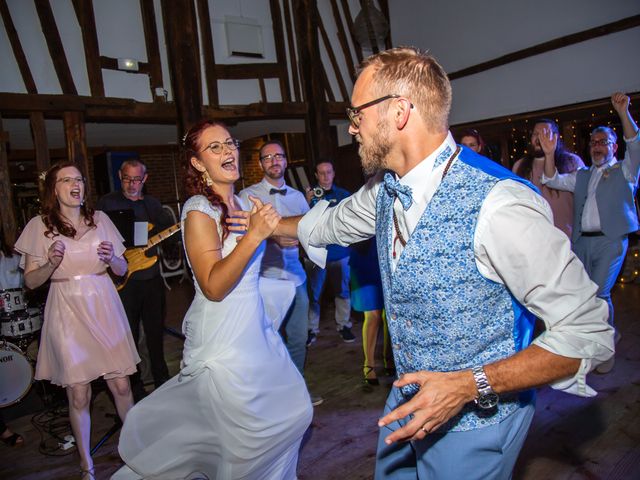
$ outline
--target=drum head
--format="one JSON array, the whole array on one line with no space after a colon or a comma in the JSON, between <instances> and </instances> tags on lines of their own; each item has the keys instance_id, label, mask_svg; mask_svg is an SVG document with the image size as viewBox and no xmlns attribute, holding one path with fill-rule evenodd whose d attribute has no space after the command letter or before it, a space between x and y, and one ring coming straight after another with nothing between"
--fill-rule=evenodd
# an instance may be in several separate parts
<instances>
[{"instance_id":1,"label":"drum head","mask_svg":"<svg viewBox=\"0 0 640 480\"><path fill-rule=\"evenodd\" d=\"M4 342L0 342L0 407L5 407L14 404L23 398L28 392L32 385L34 373L31 365L26 356L13 344Z\"/></svg>"}]
</instances>

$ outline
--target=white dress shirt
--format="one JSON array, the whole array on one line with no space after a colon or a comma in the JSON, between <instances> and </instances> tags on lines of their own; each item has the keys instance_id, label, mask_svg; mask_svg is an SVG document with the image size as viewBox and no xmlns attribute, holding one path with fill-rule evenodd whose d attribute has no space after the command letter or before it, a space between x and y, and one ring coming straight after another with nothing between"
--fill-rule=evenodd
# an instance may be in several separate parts
<instances>
[{"instance_id":1,"label":"white dress shirt","mask_svg":"<svg viewBox=\"0 0 640 480\"><path fill-rule=\"evenodd\" d=\"M587 196L583 210L581 222L582 232L597 232L601 231L600 217L596 199L596 190L604 171L619 162L613 157L609 162L599 167L592 165L590 169L592 173L588 183ZM633 185L637 182L638 161L640 161L640 155L629 155L629 149L632 148L638 149L637 143L639 139L640 132L631 139L624 138L627 145L624 161L620 162L625 179ZM541 183L551 188L565 191L574 192L576 183L577 171L565 174L559 174L557 169L553 177L548 177L543 173Z\"/></svg>"},{"instance_id":2,"label":"white dress shirt","mask_svg":"<svg viewBox=\"0 0 640 480\"><path fill-rule=\"evenodd\" d=\"M474 254L479 273L486 278L505 285L516 299L545 323L546 329L533 343L558 355L582 359L580 368L575 376L554 383L551 387L582 396L593 396L596 392L586 384L586 374L598 364L610 358L613 352L613 330L607 323L608 305L596 296L597 286L590 280L581 263L570 249L569 239L553 225L551 210L546 200L525 185L513 180L505 180L497 183L487 196L481 208L474 236ZM375 235L376 199L382 177L379 173L357 192L330 210L326 202L319 202L300 222L298 229L299 240L314 261L318 258L311 247L319 248L332 243L347 245ZM413 205L405 212L397 199L394 205L399 225L404 237L408 239L440 183L444 164L434 169L435 158L446 147L457 148L450 133L441 146L398 181L412 188Z\"/></svg>"},{"instance_id":3,"label":"white dress shirt","mask_svg":"<svg viewBox=\"0 0 640 480\"><path fill-rule=\"evenodd\" d=\"M284 217L301 215L309 211L309 206L303 194L297 190L290 187L283 181L279 187L275 187L264 178L260 182L244 189L238 195L249 205L253 205L247 196L251 195L258 198L264 203L271 203L278 213ZM283 279L292 281L297 288L306 281L306 274L299 258L299 250L298 246L290 247L282 247L272 239L267 241L267 245L262 262L260 275L269 278ZM285 195L278 193L270 194L270 190L274 188L287 190Z\"/></svg>"}]
</instances>

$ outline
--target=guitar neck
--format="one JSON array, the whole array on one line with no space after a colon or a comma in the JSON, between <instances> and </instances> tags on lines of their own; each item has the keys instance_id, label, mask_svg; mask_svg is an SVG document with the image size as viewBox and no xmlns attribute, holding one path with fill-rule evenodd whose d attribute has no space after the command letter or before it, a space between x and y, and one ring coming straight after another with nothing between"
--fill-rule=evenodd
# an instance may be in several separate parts
<instances>
[{"instance_id":1,"label":"guitar neck","mask_svg":"<svg viewBox=\"0 0 640 480\"><path fill-rule=\"evenodd\" d=\"M164 240L180 230L180 223L176 223L170 227L149 238L148 242L146 247L143 247L143 252L151 248Z\"/></svg>"}]
</instances>

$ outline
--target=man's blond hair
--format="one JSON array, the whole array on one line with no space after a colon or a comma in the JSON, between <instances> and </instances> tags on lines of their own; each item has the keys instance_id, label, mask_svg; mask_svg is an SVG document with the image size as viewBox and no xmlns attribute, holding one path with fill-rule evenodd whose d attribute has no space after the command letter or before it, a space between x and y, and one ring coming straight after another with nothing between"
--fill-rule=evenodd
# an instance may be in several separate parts
<instances>
[{"instance_id":1,"label":"man's blond hair","mask_svg":"<svg viewBox=\"0 0 640 480\"><path fill-rule=\"evenodd\" d=\"M446 73L434 57L413 47L399 47L380 52L365 59L358 68L358 76L366 68L371 67L374 71L372 76L373 82L374 95L378 97L390 94L396 94L407 98L417 109L430 132L434 133L448 130L448 120L451 104L451 86ZM388 108L388 101L378 107L382 109Z\"/></svg>"}]
</instances>

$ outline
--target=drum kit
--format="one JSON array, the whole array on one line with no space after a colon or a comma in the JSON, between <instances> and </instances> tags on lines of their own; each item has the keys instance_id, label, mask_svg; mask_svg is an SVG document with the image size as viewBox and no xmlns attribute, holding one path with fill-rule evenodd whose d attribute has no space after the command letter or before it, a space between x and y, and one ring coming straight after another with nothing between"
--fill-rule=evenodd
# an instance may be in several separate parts
<instances>
[{"instance_id":1,"label":"drum kit","mask_svg":"<svg viewBox=\"0 0 640 480\"><path fill-rule=\"evenodd\" d=\"M30 346L38 337L42 324L42 307L29 307L24 296L24 290L20 288L0 290L0 407L10 406L21 400L29 391L33 383L36 355Z\"/></svg>"}]
</instances>

